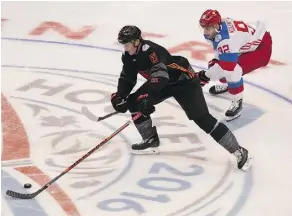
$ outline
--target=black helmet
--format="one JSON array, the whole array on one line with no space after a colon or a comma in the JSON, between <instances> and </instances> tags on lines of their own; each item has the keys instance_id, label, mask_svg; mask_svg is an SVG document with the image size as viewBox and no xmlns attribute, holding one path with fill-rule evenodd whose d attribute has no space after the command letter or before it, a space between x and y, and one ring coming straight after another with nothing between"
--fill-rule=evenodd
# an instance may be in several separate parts
<instances>
[{"instance_id":1,"label":"black helmet","mask_svg":"<svg viewBox=\"0 0 292 216\"><path fill-rule=\"evenodd\" d=\"M125 44L133 40L142 39L141 35L141 31L138 27L128 25L130 26L124 26L120 31L118 35L118 39L119 43L124 44Z\"/></svg>"}]
</instances>

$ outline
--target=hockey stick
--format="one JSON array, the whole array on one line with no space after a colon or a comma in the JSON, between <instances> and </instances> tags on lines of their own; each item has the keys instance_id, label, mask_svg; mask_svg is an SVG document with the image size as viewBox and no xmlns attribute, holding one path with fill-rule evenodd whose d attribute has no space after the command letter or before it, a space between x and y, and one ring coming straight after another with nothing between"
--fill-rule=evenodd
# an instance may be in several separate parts
<instances>
[{"instance_id":1,"label":"hockey stick","mask_svg":"<svg viewBox=\"0 0 292 216\"><path fill-rule=\"evenodd\" d=\"M38 195L61 177L67 173L85 159L102 146L119 133L124 129L131 124L132 121L130 120L123 125L113 133L102 141L102 142L93 148L84 155L74 163L66 169L60 174L53 179L41 188L35 192L30 194L24 194L10 190L7 190L6 193L8 196L20 199L32 199ZM131 119L134 121L140 117L141 115L141 113L139 113Z\"/></svg>"},{"instance_id":2,"label":"hockey stick","mask_svg":"<svg viewBox=\"0 0 292 216\"><path fill-rule=\"evenodd\" d=\"M119 112L116 111L101 117L99 117L95 116L92 112L90 112L88 108L83 106L81 110L82 114L86 116L89 119L93 121L100 121L110 117L119 113Z\"/></svg>"}]
</instances>

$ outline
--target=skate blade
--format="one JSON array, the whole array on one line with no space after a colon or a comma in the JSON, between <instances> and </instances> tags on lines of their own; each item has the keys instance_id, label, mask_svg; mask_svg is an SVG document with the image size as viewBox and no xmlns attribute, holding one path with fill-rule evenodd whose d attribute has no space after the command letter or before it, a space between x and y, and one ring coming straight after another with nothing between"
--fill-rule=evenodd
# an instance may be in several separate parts
<instances>
[{"instance_id":1,"label":"skate blade","mask_svg":"<svg viewBox=\"0 0 292 216\"><path fill-rule=\"evenodd\" d=\"M253 158L252 156L248 156L248 158L246 162L242 168L241 169L242 171L247 172L250 168L252 164Z\"/></svg>"},{"instance_id":2,"label":"skate blade","mask_svg":"<svg viewBox=\"0 0 292 216\"><path fill-rule=\"evenodd\" d=\"M241 116L241 112L239 113L238 113L234 116L226 116L226 121L229 122L238 118Z\"/></svg>"},{"instance_id":3,"label":"skate blade","mask_svg":"<svg viewBox=\"0 0 292 216\"><path fill-rule=\"evenodd\" d=\"M209 94L214 96L217 95L222 94L228 92L228 89L226 89L221 91L215 92L211 92L209 89Z\"/></svg>"},{"instance_id":4,"label":"skate blade","mask_svg":"<svg viewBox=\"0 0 292 216\"><path fill-rule=\"evenodd\" d=\"M148 148L143 150L133 150L133 149L131 150L132 154L141 155L152 155L159 154L160 152L159 148L157 147L150 147L152 148Z\"/></svg>"},{"instance_id":5,"label":"skate blade","mask_svg":"<svg viewBox=\"0 0 292 216\"><path fill-rule=\"evenodd\" d=\"M217 92L213 93L212 91L212 93L210 92L209 91L210 95L214 96L228 92L227 90L225 91Z\"/></svg>"}]
</instances>

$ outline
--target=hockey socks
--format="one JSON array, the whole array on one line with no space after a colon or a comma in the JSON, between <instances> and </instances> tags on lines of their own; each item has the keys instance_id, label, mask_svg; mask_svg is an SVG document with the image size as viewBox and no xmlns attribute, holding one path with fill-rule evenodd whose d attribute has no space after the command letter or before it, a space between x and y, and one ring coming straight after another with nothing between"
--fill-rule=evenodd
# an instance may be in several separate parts
<instances>
[{"instance_id":1,"label":"hockey socks","mask_svg":"<svg viewBox=\"0 0 292 216\"><path fill-rule=\"evenodd\" d=\"M222 123L218 122L217 122L210 134L217 143L218 143L225 148L228 152L233 153L240 148L237 140L233 133L231 132L227 126Z\"/></svg>"}]
</instances>

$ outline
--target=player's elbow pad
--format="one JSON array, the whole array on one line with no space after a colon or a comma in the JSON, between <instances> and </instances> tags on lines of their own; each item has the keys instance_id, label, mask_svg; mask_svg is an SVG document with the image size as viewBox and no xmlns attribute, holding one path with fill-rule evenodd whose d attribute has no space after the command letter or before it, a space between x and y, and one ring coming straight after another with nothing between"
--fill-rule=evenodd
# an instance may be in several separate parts
<instances>
[{"instance_id":1,"label":"player's elbow pad","mask_svg":"<svg viewBox=\"0 0 292 216\"><path fill-rule=\"evenodd\" d=\"M168 84L169 80L168 78L162 77L153 77L149 80L148 81L148 88L150 91L150 92L154 93L160 91L162 89Z\"/></svg>"},{"instance_id":2,"label":"player's elbow pad","mask_svg":"<svg viewBox=\"0 0 292 216\"><path fill-rule=\"evenodd\" d=\"M160 62L151 68L151 78L149 84L150 90L153 91L159 91L167 85L169 81L169 76L166 65L164 63Z\"/></svg>"}]
</instances>

